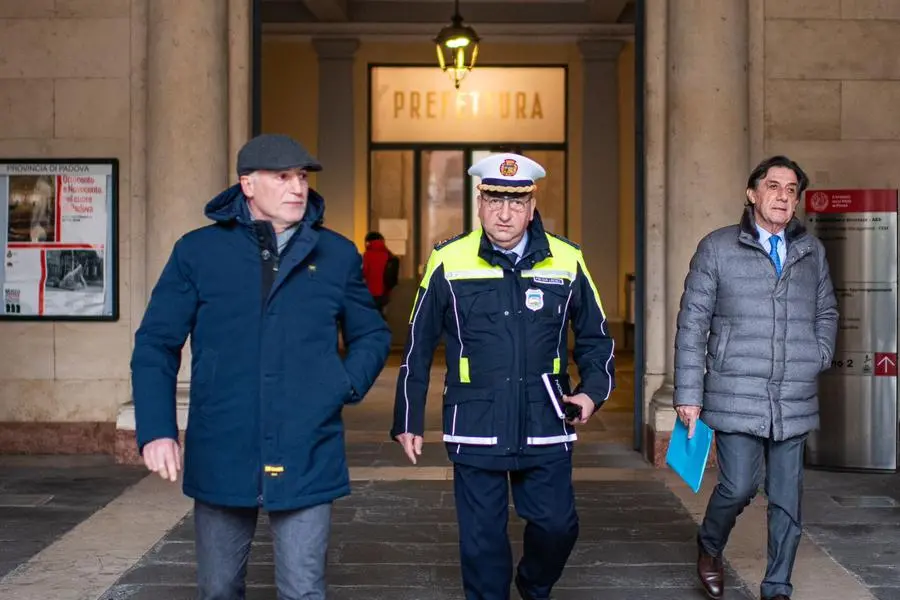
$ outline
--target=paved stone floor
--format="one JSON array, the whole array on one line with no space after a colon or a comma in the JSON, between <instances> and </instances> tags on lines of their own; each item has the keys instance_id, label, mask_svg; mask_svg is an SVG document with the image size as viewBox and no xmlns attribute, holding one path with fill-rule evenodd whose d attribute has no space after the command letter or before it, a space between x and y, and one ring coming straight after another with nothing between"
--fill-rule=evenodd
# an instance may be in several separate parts
<instances>
[{"instance_id":1,"label":"paved stone floor","mask_svg":"<svg viewBox=\"0 0 900 600\"><path fill-rule=\"evenodd\" d=\"M107 457L54 457L50 459L6 456L0 458L0 577L4 576L58 539L79 523L83 521L146 475L146 471L132 467L111 464Z\"/></svg>"},{"instance_id":2,"label":"paved stone floor","mask_svg":"<svg viewBox=\"0 0 900 600\"><path fill-rule=\"evenodd\" d=\"M804 528L808 536L831 556L863 582L879 600L900 600L900 474L856 474L806 470L805 476Z\"/></svg>"},{"instance_id":3,"label":"paved stone floor","mask_svg":"<svg viewBox=\"0 0 900 600\"><path fill-rule=\"evenodd\" d=\"M357 485L354 495L337 503L333 514L333 534L328 571L329 597L338 600L461 600L456 524L451 481L378 481ZM663 482L651 481L578 482L576 491L581 523L581 537L555 593L559 600L700 599L692 572L696 554L694 521ZM169 600L187 600L194 597L193 525L189 517L182 521L104 596L104 600L165 598ZM274 600L271 536L262 518L248 572L249 600ZM509 528L513 540L521 539L522 523L513 515ZM753 598L745 589L735 588L728 598ZM730 581L737 582L737 576L730 572ZM521 545L513 544L517 556Z\"/></svg>"},{"instance_id":4,"label":"paved stone floor","mask_svg":"<svg viewBox=\"0 0 900 600\"><path fill-rule=\"evenodd\" d=\"M195 569L191 505L177 486L144 474L141 468L114 466L106 458L0 457L0 528L0 597L4 600L193 600ZM425 451L417 467L408 463L397 446L386 439L397 366L394 358L364 403L345 412L353 495L336 503L329 559L330 600L440 600L461 599L451 467L436 430L440 420L440 377L434 379L429 404ZM717 474L709 471L699 494L694 494L669 471L652 469L631 447L632 421L630 398L633 382L627 360L620 361L619 389L595 420L579 431L574 475L581 526L580 539L555 593L556 600L699 600L704 598L694 577L696 527ZM860 475L807 471L804 504L805 532L795 570L795 600L900 600L900 495L898 475ZM729 600L754 599L765 567L765 498L757 498L740 518L727 549ZM266 517L262 514L248 573L248 600L274 600L272 547ZM512 510L509 527L515 553L519 554L522 524Z\"/></svg>"}]
</instances>

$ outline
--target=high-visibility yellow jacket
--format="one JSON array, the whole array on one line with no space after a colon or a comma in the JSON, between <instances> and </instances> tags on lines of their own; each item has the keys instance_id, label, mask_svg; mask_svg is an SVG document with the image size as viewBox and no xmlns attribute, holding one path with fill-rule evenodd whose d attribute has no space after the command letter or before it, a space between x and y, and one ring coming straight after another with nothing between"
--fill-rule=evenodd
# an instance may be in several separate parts
<instances>
[{"instance_id":1,"label":"high-visibility yellow jacket","mask_svg":"<svg viewBox=\"0 0 900 600\"><path fill-rule=\"evenodd\" d=\"M397 384L392 437L407 432L422 435L425 428L425 405L433 354L442 334L445 340L447 366L443 399L443 436L452 460L480 465L490 458L537 456L567 452L577 437L575 429L557 416L541 378L544 373L559 374L567 383L569 321L575 334L574 357L581 381L573 393L585 392L599 408L614 389L614 348L600 298L577 244L544 231L537 211L530 226L526 251L517 264L493 247L480 228L434 246L410 315L409 331Z\"/></svg>"}]
</instances>

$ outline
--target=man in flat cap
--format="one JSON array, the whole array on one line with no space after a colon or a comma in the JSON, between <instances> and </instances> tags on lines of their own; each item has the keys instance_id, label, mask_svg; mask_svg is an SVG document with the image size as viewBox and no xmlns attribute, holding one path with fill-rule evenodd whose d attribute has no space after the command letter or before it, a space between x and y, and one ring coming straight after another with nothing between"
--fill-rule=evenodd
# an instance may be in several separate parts
<instances>
[{"instance_id":1,"label":"man in flat cap","mask_svg":"<svg viewBox=\"0 0 900 600\"><path fill-rule=\"evenodd\" d=\"M361 278L361 258L352 242L322 226L325 201L308 185L307 174L322 168L299 143L282 135L263 135L249 141L237 155L238 183L207 203L206 214L214 223L186 234L177 243L153 291L137 335L131 363L138 446L147 468L174 482L180 467L175 390L183 345L190 334L192 355L189 422L185 436L183 493L194 499L199 598L203 600L237 600L244 597L244 577L260 508L267 511L273 536L278 597L287 600L326 598L324 574L332 501L350 492L343 440L342 407L361 400L382 370L389 350L390 334ZM347 349L343 359L337 351L339 326Z\"/></svg>"},{"instance_id":2,"label":"man in flat cap","mask_svg":"<svg viewBox=\"0 0 900 600\"><path fill-rule=\"evenodd\" d=\"M422 453L426 398L434 350L441 336L445 337L447 362L443 400L443 439L454 467L454 487L459 529L463 586L467 600L509 600L513 567L507 528L510 485L517 513L526 520L524 552L515 574L516 589L524 600L545 600L560 577L579 532L571 475L575 425L584 424L609 396L614 386L613 344L599 296L577 244L545 231L535 205L535 181L545 175L544 168L529 158L515 154L492 155L472 166L468 174L480 178L477 202L481 228L436 245L430 257L410 317L410 329L397 384L392 438L399 442L413 464ZM581 378L578 387L569 394L567 326L571 320L575 334L574 357ZM549 391L564 396L559 408L552 403Z\"/></svg>"}]
</instances>

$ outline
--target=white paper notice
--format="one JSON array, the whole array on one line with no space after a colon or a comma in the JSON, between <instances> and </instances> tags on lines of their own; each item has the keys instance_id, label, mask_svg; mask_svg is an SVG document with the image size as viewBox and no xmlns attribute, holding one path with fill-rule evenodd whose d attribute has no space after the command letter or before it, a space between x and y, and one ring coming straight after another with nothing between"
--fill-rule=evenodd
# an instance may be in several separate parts
<instances>
[{"instance_id":1,"label":"white paper notice","mask_svg":"<svg viewBox=\"0 0 900 600\"><path fill-rule=\"evenodd\" d=\"M408 221L404 219L379 219L378 225L379 231L383 236L384 238L394 240L406 240L408 237Z\"/></svg>"},{"instance_id":2,"label":"white paper notice","mask_svg":"<svg viewBox=\"0 0 900 600\"><path fill-rule=\"evenodd\" d=\"M404 256L406 253L406 248L407 240L403 239L385 239L386 245L391 252L397 256Z\"/></svg>"},{"instance_id":3,"label":"white paper notice","mask_svg":"<svg viewBox=\"0 0 900 600\"><path fill-rule=\"evenodd\" d=\"M103 269L104 259L104 251L97 249L81 249L79 250L50 250L45 253L47 278L45 286L43 315L102 315L105 297Z\"/></svg>"},{"instance_id":4,"label":"white paper notice","mask_svg":"<svg viewBox=\"0 0 900 600\"><path fill-rule=\"evenodd\" d=\"M83 175L60 175L60 202L61 218L59 243L81 243L102 244L106 238L107 230L106 191L107 181L105 176L81 174Z\"/></svg>"},{"instance_id":5,"label":"white paper notice","mask_svg":"<svg viewBox=\"0 0 900 600\"><path fill-rule=\"evenodd\" d=\"M5 262L5 271L6 275L3 288L4 301L6 314L25 315L39 314L40 307L42 282L42 252L38 249L31 249L15 250L11 249L6 252Z\"/></svg>"},{"instance_id":6,"label":"white paper notice","mask_svg":"<svg viewBox=\"0 0 900 600\"><path fill-rule=\"evenodd\" d=\"M8 249L6 257L5 283L32 283L36 286L40 283L42 268L42 254L40 249Z\"/></svg>"}]
</instances>

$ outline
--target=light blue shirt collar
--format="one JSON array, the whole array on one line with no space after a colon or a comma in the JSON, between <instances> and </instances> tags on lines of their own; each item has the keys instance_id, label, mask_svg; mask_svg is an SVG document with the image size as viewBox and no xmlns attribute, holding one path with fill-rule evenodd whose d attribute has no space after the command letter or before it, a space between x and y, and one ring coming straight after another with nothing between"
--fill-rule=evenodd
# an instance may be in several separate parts
<instances>
[{"instance_id":1,"label":"light blue shirt collar","mask_svg":"<svg viewBox=\"0 0 900 600\"><path fill-rule=\"evenodd\" d=\"M492 243L493 248L498 251L505 254L515 254L515 262L518 262L523 256L526 249L529 238L528 230L526 230L520 242L514 247L508 250L500 247Z\"/></svg>"},{"instance_id":2,"label":"light blue shirt collar","mask_svg":"<svg viewBox=\"0 0 900 600\"><path fill-rule=\"evenodd\" d=\"M777 234L773 234L769 232L757 224L756 227L758 232L760 243L764 245L768 249L769 242L768 241L770 237L775 236L780 237L781 245L785 245L785 241L784 230L783 230Z\"/></svg>"},{"instance_id":3,"label":"light blue shirt collar","mask_svg":"<svg viewBox=\"0 0 900 600\"><path fill-rule=\"evenodd\" d=\"M777 234L772 234L757 224L756 226L758 233L760 243L766 251L767 253L770 252L771 245L769 241L771 237L777 237L781 240L778 245L777 250L781 264L785 263L787 251L786 244L785 231L783 230Z\"/></svg>"}]
</instances>

